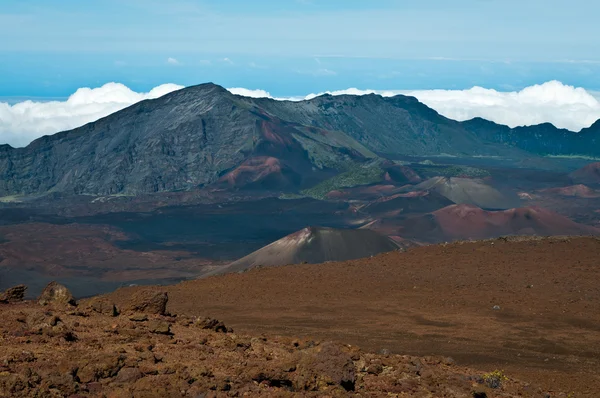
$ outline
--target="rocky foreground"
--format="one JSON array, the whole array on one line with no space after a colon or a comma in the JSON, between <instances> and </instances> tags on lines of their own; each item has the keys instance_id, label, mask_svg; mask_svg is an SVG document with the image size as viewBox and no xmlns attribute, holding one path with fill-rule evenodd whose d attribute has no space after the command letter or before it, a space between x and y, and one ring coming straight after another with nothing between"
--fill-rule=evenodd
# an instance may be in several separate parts
<instances>
[{"instance_id":1,"label":"rocky foreground","mask_svg":"<svg viewBox=\"0 0 600 398\"><path fill-rule=\"evenodd\" d=\"M123 308L118 308L104 296L77 303L65 287L52 282L37 301L23 301L25 286L18 286L0 294L0 397L207 397L230 396L327 396L466 397L546 397L567 395L552 395L534 386L508 378L499 371L487 374L457 366L451 358L393 355L384 351L378 354L368 353L349 345L289 338L238 335L219 321L208 318L184 316L166 313L168 294L153 287L138 291Z\"/></svg>"}]
</instances>

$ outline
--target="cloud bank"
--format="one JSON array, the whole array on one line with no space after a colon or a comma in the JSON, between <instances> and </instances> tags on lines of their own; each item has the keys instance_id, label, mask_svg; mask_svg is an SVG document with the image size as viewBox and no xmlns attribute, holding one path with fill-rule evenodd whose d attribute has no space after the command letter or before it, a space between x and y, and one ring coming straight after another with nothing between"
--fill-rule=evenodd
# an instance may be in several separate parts
<instances>
[{"instance_id":1,"label":"cloud bank","mask_svg":"<svg viewBox=\"0 0 600 398\"><path fill-rule=\"evenodd\" d=\"M108 83L98 88L80 88L65 101L36 102L28 100L11 105L7 103L0 102L0 144L9 144L15 147L25 146L35 139L41 136L75 128L99 119L142 100L156 98L184 87L173 84L166 84L155 87L149 93L137 93L120 83Z\"/></svg>"},{"instance_id":2,"label":"cloud bank","mask_svg":"<svg viewBox=\"0 0 600 398\"><path fill-rule=\"evenodd\" d=\"M513 127L523 125L530 125L549 122L559 127L577 131L589 126L600 118L600 101L597 94L556 81L551 81L543 84L531 86L520 91L504 92L477 87L465 90L420 90L416 91L396 90L360 90L355 88L327 93L334 95L352 94L359 95L374 93L384 96L392 96L401 94L414 96L446 117L458 120L466 120L475 117L480 117ZM50 134L74 128L108 115L142 100L156 98L184 87L173 84L165 84L157 87L146 93L138 93L121 84L109 83L99 88L82 88L78 90L65 101L38 102L26 101L12 105L0 102L0 144L7 143L16 147L26 145L34 139L46 134ZM252 97L266 97L281 100L296 100L309 99L325 93L312 94L302 97L275 97L265 90L252 90L238 87L228 89L234 94Z\"/></svg>"}]
</instances>

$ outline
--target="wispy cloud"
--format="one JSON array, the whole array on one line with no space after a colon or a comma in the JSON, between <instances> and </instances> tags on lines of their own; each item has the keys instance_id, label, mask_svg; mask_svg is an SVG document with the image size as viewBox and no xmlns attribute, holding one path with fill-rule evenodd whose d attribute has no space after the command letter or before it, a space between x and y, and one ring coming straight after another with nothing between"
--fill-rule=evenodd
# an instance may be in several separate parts
<instances>
[{"instance_id":1,"label":"wispy cloud","mask_svg":"<svg viewBox=\"0 0 600 398\"><path fill-rule=\"evenodd\" d=\"M310 70L295 70L296 73L304 75L310 75L319 77L326 76L333 76L337 75L337 72L326 68L318 68L320 69Z\"/></svg>"},{"instance_id":2,"label":"wispy cloud","mask_svg":"<svg viewBox=\"0 0 600 398\"><path fill-rule=\"evenodd\" d=\"M175 66L180 65L181 65L180 60L179 62L176 58L170 57L166 60L167 64Z\"/></svg>"}]
</instances>

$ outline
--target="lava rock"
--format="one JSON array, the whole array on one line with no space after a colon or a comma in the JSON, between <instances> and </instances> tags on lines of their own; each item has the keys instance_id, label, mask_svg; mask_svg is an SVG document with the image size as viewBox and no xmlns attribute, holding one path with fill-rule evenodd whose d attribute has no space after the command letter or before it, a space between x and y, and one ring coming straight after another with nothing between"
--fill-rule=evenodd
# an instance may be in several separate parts
<instances>
[{"instance_id":1,"label":"lava rock","mask_svg":"<svg viewBox=\"0 0 600 398\"><path fill-rule=\"evenodd\" d=\"M54 281L49 283L43 291L38 299L38 303L41 305L47 305L51 304L61 306L76 306L76 301L72 294L65 286Z\"/></svg>"},{"instance_id":2,"label":"lava rock","mask_svg":"<svg viewBox=\"0 0 600 398\"><path fill-rule=\"evenodd\" d=\"M152 314L161 315L165 315L166 311L166 307L168 300L168 295L166 292L147 289L146 290L142 290L136 293L131 297L128 308L129 311L134 312Z\"/></svg>"},{"instance_id":3,"label":"lava rock","mask_svg":"<svg viewBox=\"0 0 600 398\"><path fill-rule=\"evenodd\" d=\"M119 311L116 305L112 302L105 298L101 297L97 297L90 300L88 304L89 309L94 312L106 315L115 317L119 315Z\"/></svg>"},{"instance_id":4,"label":"lava rock","mask_svg":"<svg viewBox=\"0 0 600 398\"><path fill-rule=\"evenodd\" d=\"M171 327L170 323L163 321L153 321L148 324L148 330L152 333L156 334L171 335Z\"/></svg>"},{"instance_id":5,"label":"lava rock","mask_svg":"<svg viewBox=\"0 0 600 398\"><path fill-rule=\"evenodd\" d=\"M0 294L0 302L10 303L19 302L24 300L25 293L27 289L27 286L21 284L8 289L4 293Z\"/></svg>"}]
</instances>

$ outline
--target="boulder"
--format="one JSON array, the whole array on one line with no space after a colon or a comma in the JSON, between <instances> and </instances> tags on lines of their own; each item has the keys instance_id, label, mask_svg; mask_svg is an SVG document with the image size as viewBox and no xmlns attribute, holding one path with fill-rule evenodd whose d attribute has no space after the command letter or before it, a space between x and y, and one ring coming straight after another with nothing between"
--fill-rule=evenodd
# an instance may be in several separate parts
<instances>
[{"instance_id":1,"label":"boulder","mask_svg":"<svg viewBox=\"0 0 600 398\"><path fill-rule=\"evenodd\" d=\"M156 320L158 321L153 321L148 324L148 330L152 333L156 334L171 335L171 326L168 322L164 321L162 321Z\"/></svg>"},{"instance_id":2,"label":"boulder","mask_svg":"<svg viewBox=\"0 0 600 398\"><path fill-rule=\"evenodd\" d=\"M27 289L27 286L21 284L8 289L3 293L0 294L0 302L11 303L16 302L20 302L24 300L25 293Z\"/></svg>"},{"instance_id":3,"label":"boulder","mask_svg":"<svg viewBox=\"0 0 600 398\"><path fill-rule=\"evenodd\" d=\"M119 315L119 311L115 304L106 298L102 297L95 297L90 300L87 305L90 310L97 313L114 317Z\"/></svg>"},{"instance_id":4,"label":"boulder","mask_svg":"<svg viewBox=\"0 0 600 398\"><path fill-rule=\"evenodd\" d=\"M149 289L145 289L137 292L131 297L129 304L127 308L129 311L137 313L144 313L156 315L165 315L166 311L166 307L168 300L168 296L166 292Z\"/></svg>"},{"instance_id":5,"label":"boulder","mask_svg":"<svg viewBox=\"0 0 600 398\"><path fill-rule=\"evenodd\" d=\"M298 362L297 373L297 377L294 381L295 387L299 390L317 391L336 387L343 391L353 391L356 378L354 365L350 354L341 346L330 342L326 342L319 346L302 353Z\"/></svg>"},{"instance_id":6,"label":"boulder","mask_svg":"<svg viewBox=\"0 0 600 398\"><path fill-rule=\"evenodd\" d=\"M226 327L224 323L215 319L206 317L208 318L198 319L195 323L195 325L203 329L212 330L216 332L229 333L233 332L233 330Z\"/></svg>"},{"instance_id":7,"label":"boulder","mask_svg":"<svg viewBox=\"0 0 600 398\"><path fill-rule=\"evenodd\" d=\"M41 305L45 305L72 306L76 306L76 301L72 294L65 286L54 281L49 283L43 291L38 299L38 303Z\"/></svg>"}]
</instances>

